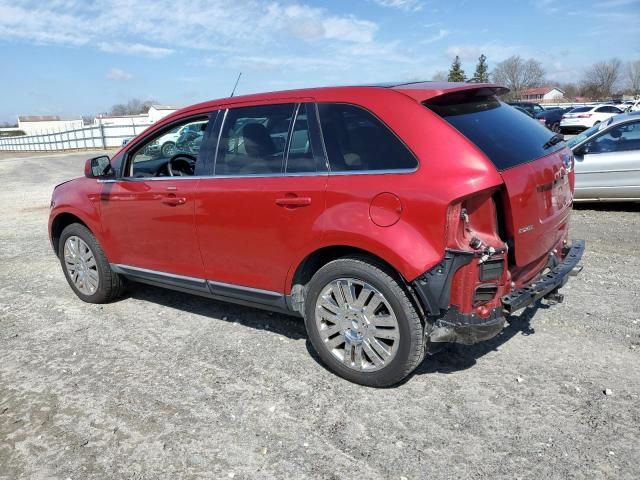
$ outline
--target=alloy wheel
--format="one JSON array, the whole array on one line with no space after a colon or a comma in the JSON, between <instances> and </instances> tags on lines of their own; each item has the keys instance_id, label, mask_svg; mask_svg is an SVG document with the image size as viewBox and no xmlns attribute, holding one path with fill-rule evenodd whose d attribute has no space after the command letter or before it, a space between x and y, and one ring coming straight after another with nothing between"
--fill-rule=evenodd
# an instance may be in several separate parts
<instances>
[{"instance_id":1,"label":"alloy wheel","mask_svg":"<svg viewBox=\"0 0 640 480\"><path fill-rule=\"evenodd\" d=\"M66 239L64 246L64 263L69 277L77 289L82 293L86 295L92 295L97 291L99 284L99 276L95 257L89 246L78 236L72 235Z\"/></svg>"},{"instance_id":2,"label":"alloy wheel","mask_svg":"<svg viewBox=\"0 0 640 480\"><path fill-rule=\"evenodd\" d=\"M348 368L358 371L374 371L382 369L390 363L396 355L399 346L400 332L397 318L389 302L379 290L364 281L353 278L340 278L332 281L323 288L316 302L315 315L315 322L324 346L335 358Z\"/></svg>"}]
</instances>

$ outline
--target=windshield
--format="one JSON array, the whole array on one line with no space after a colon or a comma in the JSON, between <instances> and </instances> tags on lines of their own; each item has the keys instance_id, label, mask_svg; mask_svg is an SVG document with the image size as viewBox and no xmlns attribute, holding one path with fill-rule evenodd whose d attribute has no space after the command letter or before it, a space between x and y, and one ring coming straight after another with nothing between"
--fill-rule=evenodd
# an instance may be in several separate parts
<instances>
[{"instance_id":1,"label":"windshield","mask_svg":"<svg viewBox=\"0 0 640 480\"><path fill-rule=\"evenodd\" d=\"M610 124L613 118L610 118L604 122L598 124L584 131L572 138L566 144L571 148L585 140Z\"/></svg>"},{"instance_id":2,"label":"windshield","mask_svg":"<svg viewBox=\"0 0 640 480\"><path fill-rule=\"evenodd\" d=\"M482 150L499 171L540 158L564 147L564 142L554 143L548 141L555 135L538 121L501 102L494 95L478 95L476 92L458 92L433 98L423 104L449 123Z\"/></svg>"}]
</instances>

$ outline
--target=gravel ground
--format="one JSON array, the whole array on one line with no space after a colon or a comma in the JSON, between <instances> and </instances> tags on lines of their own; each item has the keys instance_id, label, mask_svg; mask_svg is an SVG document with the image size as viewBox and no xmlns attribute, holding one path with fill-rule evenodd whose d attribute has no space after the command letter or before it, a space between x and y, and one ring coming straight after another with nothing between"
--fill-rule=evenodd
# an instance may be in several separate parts
<instances>
[{"instance_id":1,"label":"gravel ground","mask_svg":"<svg viewBox=\"0 0 640 480\"><path fill-rule=\"evenodd\" d=\"M473 347L453 346L427 360L407 382L393 389L376 390L347 383L324 369L310 349L303 326L297 319L139 285L132 287L125 299L105 306L83 304L70 290L49 245L45 228L52 185L81 173L87 153L33 157L0 153L0 333L0 479L123 479L232 478L413 479L426 478L639 479L640 396L640 257L636 246L640 235L640 212L635 205L579 206L573 214L573 237L588 240L583 273L568 284L564 304L525 310L494 340Z\"/></svg>"}]
</instances>

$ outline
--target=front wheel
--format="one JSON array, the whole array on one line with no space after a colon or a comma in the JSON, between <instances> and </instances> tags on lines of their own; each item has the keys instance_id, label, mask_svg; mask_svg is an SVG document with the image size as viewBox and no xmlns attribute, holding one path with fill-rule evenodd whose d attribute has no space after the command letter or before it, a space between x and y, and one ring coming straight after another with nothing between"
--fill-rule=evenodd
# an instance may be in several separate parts
<instances>
[{"instance_id":1,"label":"front wheel","mask_svg":"<svg viewBox=\"0 0 640 480\"><path fill-rule=\"evenodd\" d=\"M309 283L305 303L305 322L311 343L323 362L335 373L348 380L365 386L386 387L398 383L410 374L424 358L425 348L423 325L410 297L389 268L382 264L366 258L355 257L338 259L327 264L317 271Z\"/></svg>"},{"instance_id":2,"label":"front wheel","mask_svg":"<svg viewBox=\"0 0 640 480\"><path fill-rule=\"evenodd\" d=\"M97 240L90 230L81 224L76 223L68 226L62 231L59 242L59 257L66 279L73 290L80 299L89 303L106 303L120 296L124 287L124 279L111 270L109 263Z\"/></svg>"},{"instance_id":3,"label":"front wheel","mask_svg":"<svg viewBox=\"0 0 640 480\"><path fill-rule=\"evenodd\" d=\"M167 157L170 158L174 156L177 152L177 148L175 143L171 142L167 142L162 145L161 149L161 153L163 157Z\"/></svg>"}]
</instances>

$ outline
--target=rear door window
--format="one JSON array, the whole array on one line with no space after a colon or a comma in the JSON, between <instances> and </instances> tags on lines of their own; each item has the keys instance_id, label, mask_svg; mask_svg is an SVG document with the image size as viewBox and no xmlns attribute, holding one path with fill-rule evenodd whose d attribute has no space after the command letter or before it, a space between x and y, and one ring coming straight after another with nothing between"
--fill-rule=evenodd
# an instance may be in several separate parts
<instances>
[{"instance_id":1,"label":"rear door window","mask_svg":"<svg viewBox=\"0 0 640 480\"><path fill-rule=\"evenodd\" d=\"M237 176L275 174L283 172L285 153L288 141L290 126L295 110L295 104L264 105L234 108L228 110L222 129L215 162L215 175L226 175Z\"/></svg>"},{"instance_id":2,"label":"rear door window","mask_svg":"<svg viewBox=\"0 0 640 480\"><path fill-rule=\"evenodd\" d=\"M396 170L411 170L417 168L417 161L415 157L397 136L375 116L363 108L351 104L331 103L319 103L318 107L322 133L331 171L337 172Z\"/></svg>"},{"instance_id":3,"label":"rear door window","mask_svg":"<svg viewBox=\"0 0 640 480\"><path fill-rule=\"evenodd\" d=\"M469 92L456 92L431 99L424 103L426 107L440 116L476 145L492 162L499 171L529 162L563 148L566 145L562 142L552 145L546 144L554 134L539 122L529 117L501 102L492 94L485 94L473 91Z\"/></svg>"}]
</instances>

